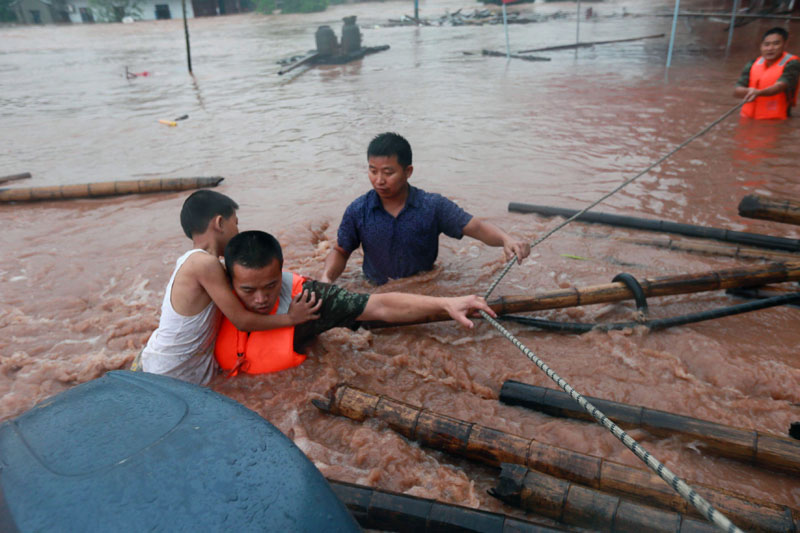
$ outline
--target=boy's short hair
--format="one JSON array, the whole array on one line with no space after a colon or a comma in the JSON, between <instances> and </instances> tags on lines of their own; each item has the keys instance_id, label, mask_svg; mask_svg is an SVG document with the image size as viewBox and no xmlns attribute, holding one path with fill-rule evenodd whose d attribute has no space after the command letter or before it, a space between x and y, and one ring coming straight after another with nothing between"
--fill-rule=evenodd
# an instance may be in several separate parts
<instances>
[{"instance_id":1,"label":"boy's short hair","mask_svg":"<svg viewBox=\"0 0 800 533\"><path fill-rule=\"evenodd\" d=\"M224 255L226 270L231 277L234 264L238 264L244 267L254 269L262 268L271 264L273 260L277 259L282 267L283 263L282 249L279 242L275 237L265 232L256 230L242 232L232 238L228 243L225 249Z\"/></svg>"},{"instance_id":2,"label":"boy's short hair","mask_svg":"<svg viewBox=\"0 0 800 533\"><path fill-rule=\"evenodd\" d=\"M784 42L788 41L789 33L784 28L778 27L773 27L765 32L762 38L762 41L768 37L768 36L773 34L777 34L781 36Z\"/></svg>"},{"instance_id":3,"label":"boy's short hair","mask_svg":"<svg viewBox=\"0 0 800 533\"><path fill-rule=\"evenodd\" d=\"M404 169L412 164L412 151L409 142L399 134L391 132L387 132L378 135L370 142L367 152L367 159L374 156L381 157L386 157L397 156L398 162Z\"/></svg>"},{"instance_id":4,"label":"boy's short hair","mask_svg":"<svg viewBox=\"0 0 800 533\"><path fill-rule=\"evenodd\" d=\"M227 219L232 216L239 207L237 203L227 196L217 192L205 189L201 189L191 194L184 202L180 216L181 225L186 236L192 239L193 235L205 232L209 223L215 216L220 215Z\"/></svg>"}]
</instances>

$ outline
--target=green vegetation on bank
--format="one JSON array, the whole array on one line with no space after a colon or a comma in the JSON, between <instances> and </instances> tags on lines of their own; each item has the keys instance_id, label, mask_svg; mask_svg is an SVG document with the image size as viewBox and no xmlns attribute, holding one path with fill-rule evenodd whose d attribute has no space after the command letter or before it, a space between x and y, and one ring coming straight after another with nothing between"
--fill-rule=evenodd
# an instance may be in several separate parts
<instances>
[{"instance_id":1,"label":"green vegetation on bank","mask_svg":"<svg viewBox=\"0 0 800 533\"><path fill-rule=\"evenodd\" d=\"M329 4L329 0L280 0L279 3L274 0L255 0L256 9L260 12L270 14L276 9L280 9L281 13L308 13L325 11Z\"/></svg>"},{"instance_id":2,"label":"green vegetation on bank","mask_svg":"<svg viewBox=\"0 0 800 533\"><path fill-rule=\"evenodd\" d=\"M13 0L0 0L0 22L15 22L17 19L16 15L14 11L10 6L10 5Z\"/></svg>"}]
</instances>

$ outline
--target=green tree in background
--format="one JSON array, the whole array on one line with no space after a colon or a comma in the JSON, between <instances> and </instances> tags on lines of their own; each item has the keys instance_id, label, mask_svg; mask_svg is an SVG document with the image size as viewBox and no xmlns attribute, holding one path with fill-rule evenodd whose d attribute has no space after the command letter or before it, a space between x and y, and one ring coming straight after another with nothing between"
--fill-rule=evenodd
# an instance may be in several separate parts
<instances>
[{"instance_id":1,"label":"green tree in background","mask_svg":"<svg viewBox=\"0 0 800 533\"><path fill-rule=\"evenodd\" d=\"M141 18L141 9L139 6L139 0L89 0L89 3L97 17L98 20L108 22L121 22L124 17L129 16L133 18Z\"/></svg>"},{"instance_id":2,"label":"green tree in background","mask_svg":"<svg viewBox=\"0 0 800 533\"><path fill-rule=\"evenodd\" d=\"M267 14L271 14L277 7L275 0L255 0L255 9L259 12Z\"/></svg>"},{"instance_id":3,"label":"green tree in background","mask_svg":"<svg viewBox=\"0 0 800 533\"><path fill-rule=\"evenodd\" d=\"M17 20L15 12L11 9L10 5L13 0L0 0L0 22L13 22Z\"/></svg>"},{"instance_id":4,"label":"green tree in background","mask_svg":"<svg viewBox=\"0 0 800 533\"><path fill-rule=\"evenodd\" d=\"M281 5L281 13L305 13L325 11L328 5L328 0L282 0Z\"/></svg>"}]
</instances>

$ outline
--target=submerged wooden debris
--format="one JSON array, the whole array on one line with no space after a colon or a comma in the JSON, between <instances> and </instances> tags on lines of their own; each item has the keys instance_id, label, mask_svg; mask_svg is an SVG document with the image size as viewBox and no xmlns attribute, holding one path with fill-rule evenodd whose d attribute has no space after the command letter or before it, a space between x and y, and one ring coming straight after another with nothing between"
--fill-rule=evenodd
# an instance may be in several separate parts
<instances>
[{"instance_id":1,"label":"submerged wooden debris","mask_svg":"<svg viewBox=\"0 0 800 533\"><path fill-rule=\"evenodd\" d=\"M577 217L577 221L652 231L738 243L750 246L789 251L794 252L800 252L800 239L794 239L742 232L719 228L678 223L664 220L642 218L590 211L581 214ZM548 217L559 216L569 218L581 212L578 210L549 206L512 202L508 206L508 212L533 213Z\"/></svg>"},{"instance_id":2,"label":"submerged wooden debris","mask_svg":"<svg viewBox=\"0 0 800 533\"><path fill-rule=\"evenodd\" d=\"M552 527L548 527L500 514L389 491L385 491L356 484L328 479L331 488L363 528L371 530L422 533L435 532L439 533L472 531L476 532L555 533L565 530Z\"/></svg>"},{"instance_id":3,"label":"submerged wooden debris","mask_svg":"<svg viewBox=\"0 0 800 533\"><path fill-rule=\"evenodd\" d=\"M16 181L25 179L29 179L32 177L31 173L25 172L25 173L3 176L0 177L0 184L6 183L12 181Z\"/></svg>"},{"instance_id":4,"label":"submerged wooden debris","mask_svg":"<svg viewBox=\"0 0 800 533\"><path fill-rule=\"evenodd\" d=\"M348 385L339 385L331 391L327 400L311 400L315 406L326 412L347 417L357 421L376 419L384 422L393 430L422 445L497 467L504 463L514 463L609 493L617 494L651 505L694 516L700 516L694 508L653 472L547 444L434 412L382 395L378 396ZM795 515L800 517L800 513L785 506L754 501L732 492L699 485L697 491L714 506L741 526L753 531L778 532L796 531Z\"/></svg>"},{"instance_id":5,"label":"submerged wooden debris","mask_svg":"<svg viewBox=\"0 0 800 533\"><path fill-rule=\"evenodd\" d=\"M800 225L800 201L793 199L774 199L756 195L748 195L743 198L738 207L739 215L748 218L768 220L773 221L796 225Z\"/></svg>"},{"instance_id":6,"label":"submerged wooden debris","mask_svg":"<svg viewBox=\"0 0 800 533\"><path fill-rule=\"evenodd\" d=\"M593 531L612 532L646 531L656 533L712 533L719 530L710 523L688 518L677 512L661 510L563 480L513 464L504 464L497 487L489 493L509 504L547 517L568 525L589 528Z\"/></svg>"},{"instance_id":7,"label":"submerged wooden debris","mask_svg":"<svg viewBox=\"0 0 800 533\"><path fill-rule=\"evenodd\" d=\"M487 24L503 24L503 17L500 11L488 9L478 9L468 12L463 12L461 8L452 13L447 13L435 20L421 19L406 15L399 19L389 19L388 24L381 25L385 27L422 25L425 26L479 26ZM526 24L544 22L551 20L567 18L570 14L561 11L551 14L538 14L532 13L522 14L515 11L507 12L507 24Z\"/></svg>"},{"instance_id":8,"label":"submerged wooden debris","mask_svg":"<svg viewBox=\"0 0 800 533\"><path fill-rule=\"evenodd\" d=\"M506 54L505 52L501 52L483 49L481 54L485 56L500 57L507 57L516 59L520 59L528 61L550 61L551 59L547 57L536 56L515 54Z\"/></svg>"},{"instance_id":9,"label":"submerged wooden debris","mask_svg":"<svg viewBox=\"0 0 800 533\"><path fill-rule=\"evenodd\" d=\"M622 428L642 428L655 435L666 436L679 434L699 440L699 447L716 455L750 463L769 469L792 474L800 474L800 442L795 440L758 431L739 428L644 407L631 405L587 396L586 399ZM592 417L584 410L565 392L509 380L504 383L500 393L500 402L542 412L552 416L594 421Z\"/></svg>"}]
</instances>

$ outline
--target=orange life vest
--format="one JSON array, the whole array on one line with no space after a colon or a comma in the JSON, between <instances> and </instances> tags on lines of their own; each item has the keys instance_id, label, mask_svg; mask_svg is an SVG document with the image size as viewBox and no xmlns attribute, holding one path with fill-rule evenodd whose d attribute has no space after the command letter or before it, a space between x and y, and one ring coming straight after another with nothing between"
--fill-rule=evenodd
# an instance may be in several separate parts
<instances>
[{"instance_id":1,"label":"orange life vest","mask_svg":"<svg viewBox=\"0 0 800 533\"><path fill-rule=\"evenodd\" d=\"M790 87L788 93L784 92L771 96L765 96L757 97L754 101L744 104L741 111L741 116L758 119L784 119L789 117L789 108L797 104L797 87ZM767 88L775 84L783 73L785 64L792 60L796 60L797 56L785 52L782 57L767 68L764 57L759 57L752 65L749 76L749 87L759 89Z\"/></svg>"},{"instance_id":2,"label":"orange life vest","mask_svg":"<svg viewBox=\"0 0 800 533\"><path fill-rule=\"evenodd\" d=\"M258 374L274 372L298 366L306 359L306 355L298 354L293 350L294 326L261 331L245 332L238 330L228 319L223 316L215 346L215 357L220 368L227 371L232 377L240 372L251 374ZM286 314L292 299L302 292L303 277L292 273L283 273L281 291L278 300L270 314Z\"/></svg>"}]
</instances>

